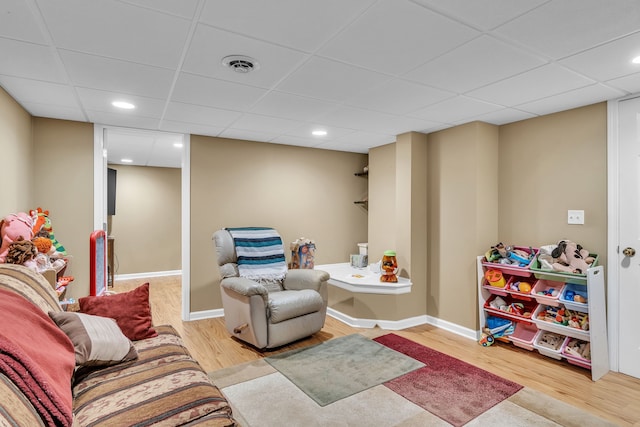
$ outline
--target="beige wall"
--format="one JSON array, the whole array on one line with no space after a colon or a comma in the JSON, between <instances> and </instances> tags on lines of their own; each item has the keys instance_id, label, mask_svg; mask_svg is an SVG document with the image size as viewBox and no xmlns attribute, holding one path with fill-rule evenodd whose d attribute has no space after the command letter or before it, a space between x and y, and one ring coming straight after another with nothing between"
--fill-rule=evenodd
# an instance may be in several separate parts
<instances>
[{"instance_id":1,"label":"beige wall","mask_svg":"<svg viewBox=\"0 0 640 427\"><path fill-rule=\"evenodd\" d=\"M115 275L181 270L181 169L174 168L109 165L109 167L117 170L116 214L109 219L109 234L114 237L115 259Z\"/></svg>"},{"instance_id":2,"label":"beige wall","mask_svg":"<svg viewBox=\"0 0 640 427\"><path fill-rule=\"evenodd\" d=\"M279 230L287 249L289 242L303 236L315 240L317 247L316 264L346 262L350 253L357 253L357 243L367 240L367 211L353 203L367 193L367 181L353 175L367 165L367 155L199 136L192 135L191 140L191 248L191 308L193 312L221 308L218 270L211 236L216 229L233 226L268 226Z\"/></svg>"},{"instance_id":3,"label":"beige wall","mask_svg":"<svg viewBox=\"0 0 640 427\"><path fill-rule=\"evenodd\" d=\"M475 257L485 252L498 236L498 186L499 174L497 166L498 146L498 127L483 123L475 122L438 132L429 135L428 165L429 229L429 276L427 310L430 316L472 329L477 329L478 309Z\"/></svg>"},{"instance_id":4,"label":"beige wall","mask_svg":"<svg viewBox=\"0 0 640 427\"><path fill-rule=\"evenodd\" d=\"M581 244L590 251L599 255L599 263L606 266L607 212L607 170L606 166L607 124L607 111L606 102L506 125L500 127L500 154L499 161L500 177L499 192L500 196L499 229L500 238L504 243L540 245L551 244L563 239L569 239ZM567 225L567 213L569 209L585 210L585 225Z\"/></svg>"},{"instance_id":5,"label":"beige wall","mask_svg":"<svg viewBox=\"0 0 640 427\"><path fill-rule=\"evenodd\" d=\"M2 162L2 169L3 181L0 200L0 218L15 212L27 212L33 208L33 199L34 177L31 172L34 155L32 124L32 117L0 87L0 150Z\"/></svg>"},{"instance_id":6,"label":"beige wall","mask_svg":"<svg viewBox=\"0 0 640 427\"><path fill-rule=\"evenodd\" d=\"M70 269L75 280L68 290L67 296L77 298L89 294L89 241L93 226L93 125L88 123L38 118L34 118L35 159L31 169L36 182L33 196L34 206L49 210L55 236L73 257Z\"/></svg>"}]
</instances>

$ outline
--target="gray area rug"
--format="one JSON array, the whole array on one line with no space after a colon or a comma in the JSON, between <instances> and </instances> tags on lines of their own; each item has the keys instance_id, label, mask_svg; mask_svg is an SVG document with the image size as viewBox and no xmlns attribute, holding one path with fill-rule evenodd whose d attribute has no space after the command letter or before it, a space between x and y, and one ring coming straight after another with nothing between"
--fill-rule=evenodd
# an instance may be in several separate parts
<instances>
[{"instance_id":1,"label":"gray area rug","mask_svg":"<svg viewBox=\"0 0 640 427\"><path fill-rule=\"evenodd\" d=\"M270 364L262 359L209 373L209 377L221 390L233 408L234 416L242 427L276 427L286 426L323 427L327 426L338 427L379 427L452 426L435 415L408 400L382 384L371 387L329 404L321 406ZM468 422L464 427L483 426L501 427L506 426L595 427L616 426L610 422L537 391L525 388ZM370 366L371 360L367 360L364 365ZM335 359L334 365L340 363Z\"/></svg>"},{"instance_id":2,"label":"gray area rug","mask_svg":"<svg viewBox=\"0 0 640 427\"><path fill-rule=\"evenodd\" d=\"M322 407L339 400L393 379L425 366L423 363L358 334L354 334L338 338L310 347L294 350L264 359Z\"/></svg>"}]
</instances>

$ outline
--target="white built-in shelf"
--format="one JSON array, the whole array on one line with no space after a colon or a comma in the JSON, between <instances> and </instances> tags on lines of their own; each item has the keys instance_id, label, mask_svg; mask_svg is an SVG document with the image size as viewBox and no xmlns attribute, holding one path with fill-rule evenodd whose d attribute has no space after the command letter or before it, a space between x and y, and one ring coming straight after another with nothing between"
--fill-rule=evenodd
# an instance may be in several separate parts
<instances>
[{"instance_id":1,"label":"white built-in shelf","mask_svg":"<svg viewBox=\"0 0 640 427\"><path fill-rule=\"evenodd\" d=\"M384 294L403 294L410 293L411 289L412 283L409 279L398 277L398 282L394 283L380 282L380 274L372 272L369 267L360 269L351 267L350 263L338 263L336 264L315 265L315 269L325 271L330 274L329 284L355 293Z\"/></svg>"}]
</instances>

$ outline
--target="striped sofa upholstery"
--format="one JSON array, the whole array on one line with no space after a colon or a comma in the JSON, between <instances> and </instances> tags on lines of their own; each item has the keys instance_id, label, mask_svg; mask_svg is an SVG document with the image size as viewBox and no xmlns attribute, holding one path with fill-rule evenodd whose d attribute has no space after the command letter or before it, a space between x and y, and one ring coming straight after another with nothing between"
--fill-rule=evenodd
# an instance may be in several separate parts
<instances>
[{"instance_id":1,"label":"striped sofa upholstery","mask_svg":"<svg viewBox=\"0 0 640 427\"><path fill-rule=\"evenodd\" d=\"M212 384L198 363L190 355L177 332L170 326L157 326L158 337L133 342L139 355L137 360L90 371L77 370L73 382L69 384L73 392L73 426L236 426L230 407L219 389ZM0 289L6 289L23 296L45 312L60 310L55 293L44 277L20 266L0 264ZM0 425L41 426L45 425L32 405L9 378L0 373Z\"/></svg>"}]
</instances>

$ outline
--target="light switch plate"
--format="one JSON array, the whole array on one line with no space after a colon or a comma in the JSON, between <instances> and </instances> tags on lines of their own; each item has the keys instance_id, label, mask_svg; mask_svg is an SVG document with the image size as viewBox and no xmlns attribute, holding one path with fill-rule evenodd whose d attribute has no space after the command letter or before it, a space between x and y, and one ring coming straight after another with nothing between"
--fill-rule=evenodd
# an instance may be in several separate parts
<instances>
[{"instance_id":1,"label":"light switch plate","mask_svg":"<svg viewBox=\"0 0 640 427\"><path fill-rule=\"evenodd\" d=\"M570 224L583 225L585 217L584 210L568 210L568 224Z\"/></svg>"}]
</instances>

